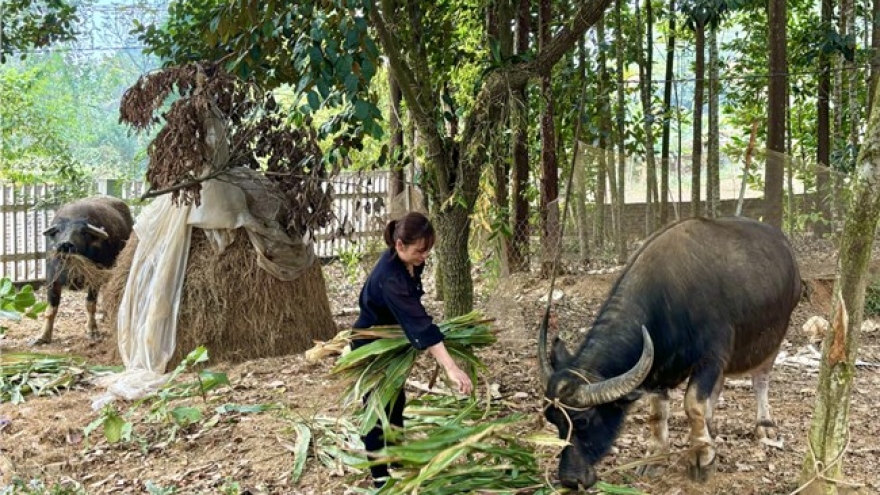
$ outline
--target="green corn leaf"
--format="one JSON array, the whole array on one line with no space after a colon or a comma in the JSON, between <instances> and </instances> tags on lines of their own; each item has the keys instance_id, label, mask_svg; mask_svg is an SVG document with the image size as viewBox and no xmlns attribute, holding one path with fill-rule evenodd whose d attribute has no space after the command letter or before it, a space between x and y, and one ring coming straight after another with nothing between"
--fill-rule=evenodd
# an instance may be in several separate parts
<instances>
[{"instance_id":1,"label":"green corn leaf","mask_svg":"<svg viewBox=\"0 0 880 495\"><path fill-rule=\"evenodd\" d=\"M609 483L598 481L594 487L602 494L617 495L645 495L645 493L637 489L629 487L610 484Z\"/></svg>"},{"instance_id":2,"label":"green corn leaf","mask_svg":"<svg viewBox=\"0 0 880 495\"><path fill-rule=\"evenodd\" d=\"M185 426L199 422L202 418L202 413L198 408L183 406L179 406L170 410L170 415L175 423L181 426Z\"/></svg>"},{"instance_id":3,"label":"green corn leaf","mask_svg":"<svg viewBox=\"0 0 880 495\"><path fill-rule=\"evenodd\" d=\"M114 412L109 412L105 417L103 422L105 439L111 444L119 442L122 437L124 427L126 423L124 419Z\"/></svg>"},{"instance_id":4,"label":"green corn leaf","mask_svg":"<svg viewBox=\"0 0 880 495\"><path fill-rule=\"evenodd\" d=\"M298 483L302 475L308 454L308 450L311 442L312 434L311 429L303 423L296 423L294 426L297 436L294 448L294 464L291 473L291 480L294 484Z\"/></svg>"}]
</instances>

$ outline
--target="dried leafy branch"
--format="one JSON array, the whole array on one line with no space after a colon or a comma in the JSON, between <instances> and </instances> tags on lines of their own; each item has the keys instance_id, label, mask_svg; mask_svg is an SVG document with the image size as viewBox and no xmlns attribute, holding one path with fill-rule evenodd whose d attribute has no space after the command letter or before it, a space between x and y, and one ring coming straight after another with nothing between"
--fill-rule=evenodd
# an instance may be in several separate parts
<instances>
[{"instance_id":1,"label":"dried leafy branch","mask_svg":"<svg viewBox=\"0 0 880 495\"><path fill-rule=\"evenodd\" d=\"M146 177L151 187L145 198L170 193L176 204L200 203L201 183L209 179L236 180L223 172L235 167L245 167L262 172L288 203L288 211L280 218L289 233L301 234L328 225L333 218L331 207L333 190L327 180L338 171L328 171L324 166L316 132L309 120L299 129L290 125L272 94L227 72L217 63L202 62L170 67L142 76L122 97L119 119L141 132L159 124L161 129L148 148L149 162Z\"/></svg>"}]
</instances>

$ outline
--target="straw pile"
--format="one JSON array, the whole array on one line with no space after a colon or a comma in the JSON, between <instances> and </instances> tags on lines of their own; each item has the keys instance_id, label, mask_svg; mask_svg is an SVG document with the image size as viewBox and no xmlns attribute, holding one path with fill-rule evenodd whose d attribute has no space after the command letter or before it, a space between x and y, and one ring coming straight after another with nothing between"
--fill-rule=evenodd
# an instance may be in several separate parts
<instances>
[{"instance_id":1,"label":"straw pile","mask_svg":"<svg viewBox=\"0 0 880 495\"><path fill-rule=\"evenodd\" d=\"M317 263L296 280L291 282L280 281L259 267L245 229L237 229L236 240L219 255L215 254L202 229L193 228L192 237L182 294L177 331L177 344L169 366L174 367L193 349L202 344L208 348L214 361L237 362L256 358L290 354L305 351L313 341L332 338L336 329L331 313L321 266ZM137 244L137 236L133 235L120 255L104 289L104 302L111 328L116 328L116 316ZM115 339L108 339L113 347L112 353L118 358Z\"/></svg>"}]
</instances>

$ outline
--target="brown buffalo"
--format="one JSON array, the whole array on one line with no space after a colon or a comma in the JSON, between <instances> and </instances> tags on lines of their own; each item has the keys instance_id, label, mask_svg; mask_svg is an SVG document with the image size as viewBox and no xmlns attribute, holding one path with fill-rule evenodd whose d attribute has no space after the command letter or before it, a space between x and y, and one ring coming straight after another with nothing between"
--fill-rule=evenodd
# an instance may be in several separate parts
<instances>
[{"instance_id":1,"label":"brown buffalo","mask_svg":"<svg viewBox=\"0 0 880 495\"><path fill-rule=\"evenodd\" d=\"M84 288L84 281L70 276L65 266L65 256L76 254L84 256L101 268L108 268L112 266L130 236L134 222L128 205L120 199L109 197L92 197L79 200L63 205L56 213L49 228L43 232L48 241L47 278L47 293L49 306L45 315L46 320L41 336L34 340L33 345L51 343L55 319L61 298L62 287L68 287L76 290ZM90 336L95 339L99 334L95 317L98 288L88 287L87 297L88 329Z\"/></svg>"}]
</instances>

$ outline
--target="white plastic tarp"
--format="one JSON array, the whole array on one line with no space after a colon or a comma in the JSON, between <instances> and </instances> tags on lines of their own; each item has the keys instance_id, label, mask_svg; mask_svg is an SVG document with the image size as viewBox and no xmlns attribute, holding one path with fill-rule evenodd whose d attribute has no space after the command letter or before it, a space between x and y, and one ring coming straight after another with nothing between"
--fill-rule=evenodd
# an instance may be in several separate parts
<instances>
[{"instance_id":1,"label":"white plastic tarp","mask_svg":"<svg viewBox=\"0 0 880 495\"><path fill-rule=\"evenodd\" d=\"M101 378L100 383L107 387L107 392L93 401L93 408L97 409L117 397L131 400L148 395L166 382L165 369L175 349L178 314L190 244L192 226L202 228L215 251L221 253L234 239L234 228L246 227L260 267L281 280L294 280L316 261L313 246L296 237L289 237L274 218L284 199L271 195L263 177L249 169L239 168L202 184L200 206L190 205L174 206L169 195L159 196L141 212L134 227L138 241L117 316L118 346L126 371ZM249 210L248 199L257 216ZM246 190L236 184L246 184Z\"/></svg>"}]
</instances>

